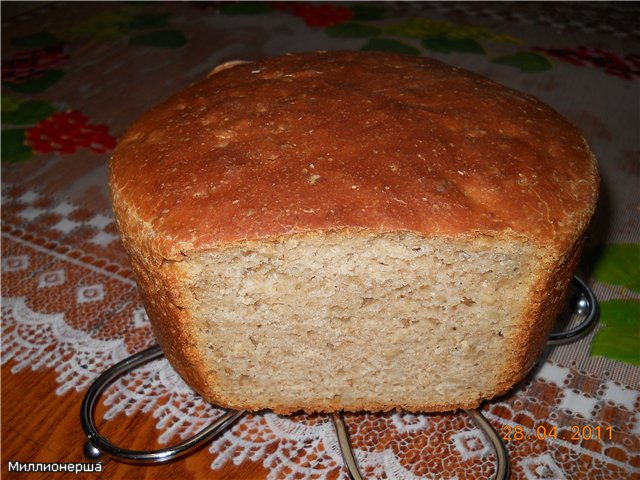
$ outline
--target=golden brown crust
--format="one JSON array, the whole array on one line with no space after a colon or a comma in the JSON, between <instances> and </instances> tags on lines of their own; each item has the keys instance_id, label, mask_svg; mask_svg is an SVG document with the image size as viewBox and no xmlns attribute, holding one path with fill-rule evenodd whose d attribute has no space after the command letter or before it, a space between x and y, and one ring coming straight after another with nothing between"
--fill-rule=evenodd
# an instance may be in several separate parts
<instances>
[{"instance_id":1,"label":"golden brown crust","mask_svg":"<svg viewBox=\"0 0 640 480\"><path fill-rule=\"evenodd\" d=\"M546 344L555 322L564 307L572 276L582 253L583 237L580 237L572 248L559 260L552 259L542 266L531 295L527 300L529 308L524 313L509 351L505 352L505 358L509 359L505 364L505 368L497 384L494 397L505 393L517 383L524 379L536 364Z\"/></svg>"},{"instance_id":2,"label":"golden brown crust","mask_svg":"<svg viewBox=\"0 0 640 480\"><path fill-rule=\"evenodd\" d=\"M141 117L123 137L111 161L111 186L138 218L149 225L149 247L164 258L177 259L186 251L217 247L230 242L342 227L413 231L425 234L457 235L474 231L521 234L535 242L567 248L588 222L596 197L597 172L591 153L576 129L557 113L530 96L515 92L471 73L428 59L377 53L335 52L289 55L227 68L184 90Z\"/></svg>"},{"instance_id":3,"label":"golden brown crust","mask_svg":"<svg viewBox=\"0 0 640 480\"><path fill-rule=\"evenodd\" d=\"M141 232L142 224L135 216L131 215L126 204L119 199L117 191L113 191L113 206L116 220L121 236L122 243L129 255L141 298L151 322L154 333L166 356L177 371L197 392L206 392L211 390L211 382L216 379L204 377L202 372L206 371L197 354L188 328L190 317L179 297L181 290L175 287L183 281L181 270L176 268L175 262L169 261L155 255L145 242L151 235L146 232Z\"/></svg>"},{"instance_id":4,"label":"golden brown crust","mask_svg":"<svg viewBox=\"0 0 640 480\"><path fill-rule=\"evenodd\" d=\"M161 346L177 371L204 397L223 406L253 410L262 406L218 396L214 377L197 352L189 330L190 316L178 287L183 275L176 264L189 252L217 248L244 241L331 230L413 231L425 236L525 238L544 249L547 257L539 272L534 295L506 357L511 359L490 397L503 393L530 370L540 353L562 303L597 196L598 177L595 162L583 138L564 118L532 97L508 89L475 75L432 60L377 53L334 52L291 55L223 68L142 116L123 137L110 163L110 182L116 218L136 274L141 294ZM272 406L275 412L395 409L439 411L475 407L482 399L467 404L419 405L360 404L352 408L334 404Z\"/></svg>"},{"instance_id":5,"label":"golden brown crust","mask_svg":"<svg viewBox=\"0 0 640 480\"><path fill-rule=\"evenodd\" d=\"M323 402L304 404L278 404L270 406L269 410L276 414L287 415L303 412L310 414L319 413L332 413L337 411L350 412L386 412L394 410L417 413L424 412L434 413L477 408L485 398L481 398L476 401L463 403L446 403L435 405L398 404L378 403L360 403L355 406L348 406L328 400ZM217 401L211 401L216 405L233 410L257 411L264 410L264 406L255 404L248 402L220 399Z\"/></svg>"}]
</instances>

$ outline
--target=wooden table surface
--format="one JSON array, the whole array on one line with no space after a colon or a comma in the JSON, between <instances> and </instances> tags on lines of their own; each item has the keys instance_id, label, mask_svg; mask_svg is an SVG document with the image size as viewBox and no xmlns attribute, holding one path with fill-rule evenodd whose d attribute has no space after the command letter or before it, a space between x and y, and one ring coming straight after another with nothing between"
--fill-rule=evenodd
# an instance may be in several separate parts
<instances>
[{"instance_id":1,"label":"wooden table surface","mask_svg":"<svg viewBox=\"0 0 640 480\"><path fill-rule=\"evenodd\" d=\"M102 457L97 464L83 456L84 437L79 418L81 400L92 380L112 364L155 343L114 224L106 183L108 158L125 128L141 113L225 61L317 49L381 49L435 57L540 97L580 127L599 160L603 180L600 203L579 272L594 289L603 310L599 327L577 343L548 349L534 373L508 394L485 404L482 411L506 442L514 479L640 479L640 162L640 49L637 4L397 3L353 4L191 2L112 3L104 2L2 2L2 293L1 478L200 479L347 479L330 420L322 415L281 417L267 412L242 417L231 429L184 458L164 465L137 466ZM487 440L463 413L420 415L394 413L346 415L357 458L367 478L410 479L474 479L491 477L495 458ZM206 426L220 411L199 399L162 359L114 382L96 410L97 424L109 438L127 448L148 449L168 446Z\"/></svg>"}]
</instances>

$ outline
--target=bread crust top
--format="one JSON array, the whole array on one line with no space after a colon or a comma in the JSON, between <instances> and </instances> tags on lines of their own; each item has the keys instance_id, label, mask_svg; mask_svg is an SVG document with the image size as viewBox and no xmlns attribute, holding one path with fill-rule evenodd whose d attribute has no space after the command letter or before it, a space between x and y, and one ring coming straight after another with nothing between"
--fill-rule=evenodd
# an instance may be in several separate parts
<instances>
[{"instance_id":1,"label":"bread crust top","mask_svg":"<svg viewBox=\"0 0 640 480\"><path fill-rule=\"evenodd\" d=\"M430 59L383 53L343 52L316 52L283 56L225 67L174 95L139 118L122 137L110 163L110 183L117 217L128 216L127 223L138 230L135 235L163 258L177 259L189 251L216 248L232 243L314 231L338 229L388 231L406 230L428 235L506 235L520 237L561 251L570 247L585 230L596 204L599 179L595 160L582 136L565 118L535 98L507 88L478 75Z\"/></svg>"}]
</instances>

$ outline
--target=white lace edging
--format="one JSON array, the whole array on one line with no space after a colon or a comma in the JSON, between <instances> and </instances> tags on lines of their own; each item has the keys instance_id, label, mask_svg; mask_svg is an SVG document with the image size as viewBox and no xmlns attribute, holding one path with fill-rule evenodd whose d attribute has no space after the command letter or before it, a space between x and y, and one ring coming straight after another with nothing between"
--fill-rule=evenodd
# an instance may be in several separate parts
<instances>
[{"instance_id":1,"label":"white lace edging","mask_svg":"<svg viewBox=\"0 0 640 480\"><path fill-rule=\"evenodd\" d=\"M5 364L12 359L16 362L11 369L12 374L29 367L33 370L44 368L54 368L58 375L56 379L60 386L56 390L56 395L62 395L73 389L79 392L86 389L96 376L110 366L128 356L129 353L122 339L103 340L94 338L86 332L73 328L67 324L63 313L46 314L33 311L27 305L24 297L2 297L3 318L2 323L2 351L1 364Z\"/></svg>"}]
</instances>

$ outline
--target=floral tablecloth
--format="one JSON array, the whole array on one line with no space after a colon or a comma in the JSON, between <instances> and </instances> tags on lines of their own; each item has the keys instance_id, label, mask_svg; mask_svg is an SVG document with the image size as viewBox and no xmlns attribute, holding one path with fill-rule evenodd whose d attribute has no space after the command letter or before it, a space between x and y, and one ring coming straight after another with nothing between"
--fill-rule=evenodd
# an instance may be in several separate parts
<instances>
[{"instance_id":1,"label":"floral tablecloth","mask_svg":"<svg viewBox=\"0 0 640 480\"><path fill-rule=\"evenodd\" d=\"M38 402L53 404L83 393L94 378L107 367L155 342L114 225L106 183L108 158L126 127L141 113L225 61L320 49L381 50L432 56L535 95L556 108L580 128L598 158L602 176L601 197L579 273L589 281L601 304L600 326L583 339L571 345L549 348L536 371L510 394L485 404L481 410L507 442L514 479L640 479L640 86L640 7L633 3L424 3L190 2L106 3L63 2L26 4L2 2L2 389L27 393L26 372L55 378L50 392L31 406L37 416ZM496 459L488 441L463 414L413 415L393 411L387 414L351 414L346 417L358 463L367 478L410 479L470 479L491 477ZM324 416L278 416L267 412L246 416L201 452L204 468L195 478L244 478L245 464L260 465L260 479L346 479L347 475L330 421ZM151 421L161 444L179 441L209 423L219 410L205 404L187 387L164 360L153 362L111 385L105 397L104 418L114 422ZM2 438L14 438L24 405L3 400ZM2 473L11 476L22 450L14 444L10 458L2 458ZM126 466L124 478L137 478L146 467ZM107 463L99 478L114 478ZM77 413L59 410L60 417Z\"/></svg>"}]
</instances>

